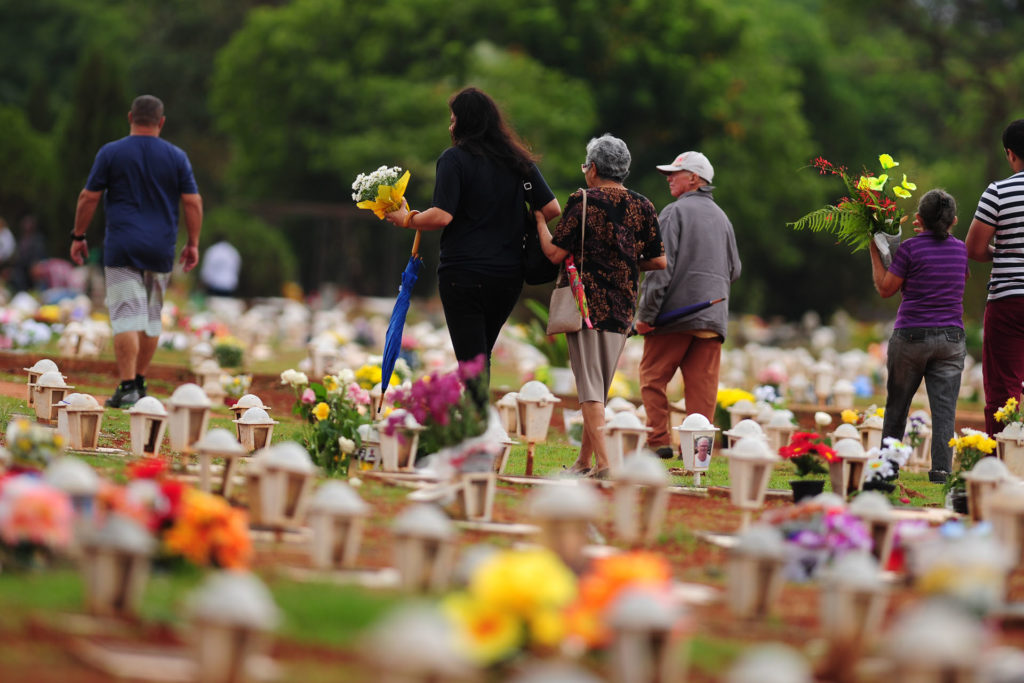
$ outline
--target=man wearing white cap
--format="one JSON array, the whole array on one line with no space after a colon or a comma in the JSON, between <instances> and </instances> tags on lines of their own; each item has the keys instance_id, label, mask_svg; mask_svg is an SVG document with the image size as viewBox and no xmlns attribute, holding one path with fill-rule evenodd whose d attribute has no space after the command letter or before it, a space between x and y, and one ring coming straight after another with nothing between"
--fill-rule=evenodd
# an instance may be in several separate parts
<instances>
[{"instance_id":1,"label":"man wearing white cap","mask_svg":"<svg viewBox=\"0 0 1024 683\"><path fill-rule=\"evenodd\" d=\"M713 167L705 155L694 150L681 153L671 164L656 166L667 178L670 192L676 199L661 212L659 219L668 264L666 270L648 272L642 285L636 328L646 339L639 371L641 394L651 430L647 444L665 459L672 456L668 426L668 402L666 387L678 368L682 373L687 414L700 413L710 420L714 418L722 343L727 333L728 303L724 302L655 326L655 319L661 314L693 304L728 297L730 286L740 275L741 265L731 222L714 201L712 191Z\"/></svg>"}]
</instances>

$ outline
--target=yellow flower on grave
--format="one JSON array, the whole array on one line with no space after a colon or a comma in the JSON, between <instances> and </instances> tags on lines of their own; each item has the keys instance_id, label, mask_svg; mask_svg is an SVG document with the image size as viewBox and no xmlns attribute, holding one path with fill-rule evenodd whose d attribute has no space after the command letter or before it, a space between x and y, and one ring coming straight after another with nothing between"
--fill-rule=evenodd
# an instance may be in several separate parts
<instances>
[{"instance_id":1,"label":"yellow flower on grave","mask_svg":"<svg viewBox=\"0 0 1024 683\"><path fill-rule=\"evenodd\" d=\"M329 405L324 402L319 402L315 407L312 412L313 416L319 421L326 419L330 414L331 410Z\"/></svg>"},{"instance_id":2,"label":"yellow flower on grave","mask_svg":"<svg viewBox=\"0 0 1024 683\"><path fill-rule=\"evenodd\" d=\"M885 410L884 407L880 407L875 410L874 414L875 416L884 418L884 414Z\"/></svg>"},{"instance_id":3,"label":"yellow flower on grave","mask_svg":"<svg viewBox=\"0 0 1024 683\"><path fill-rule=\"evenodd\" d=\"M532 550L501 551L484 561L474 573L470 583L470 592L476 599L529 620L541 611L563 607L573 600L576 594L576 580L574 575L555 554L545 548Z\"/></svg>"},{"instance_id":4,"label":"yellow flower on grave","mask_svg":"<svg viewBox=\"0 0 1024 683\"><path fill-rule=\"evenodd\" d=\"M852 424L856 425L859 421L859 416L857 412L851 409L844 409L840 414L841 419L845 423Z\"/></svg>"},{"instance_id":5,"label":"yellow flower on grave","mask_svg":"<svg viewBox=\"0 0 1024 683\"><path fill-rule=\"evenodd\" d=\"M913 191L917 189L916 184L908 181L906 174L903 174L903 177L901 185L904 189Z\"/></svg>"},{"instance_id":6,"label":"yellow flower on grave","mask_svg":"<svg viewBox=\"0 0 1024 683\"><path fill-rule=\"evenodd\" d=\"M565 616L561 611L553 610L542 610L533 616L529 621L529 629L530 639L532 643L548 648L556 647L566 637L568 626Z\"/></svg>"},{"instance_id":7,"label":"yellow flower on grave","mask_svg":"<svg viewBox=\"0 0 1024 683\"><path fill-rule=\"evenodd\" d=\"M716 399L718 404L723 408L728 408L740 400L747 400L753 402L756 400L753 394L741 389L735 388L723 388L718 390Z\"/></svg>"},{"instance_id":8,"label":"yellow flower on grave","mask_svg":"<svg viewBox=\"0 0 1024 683\"><path fill-rule=\"evenodd\" d=\"M879 162L883 170L889 169L899 165L899 163L895 161L891 155L887 154L881 154L879 157Z\"/></svg>"},{"instance_id":9,"label":"yellow flower on grave","mask_svg":"<svg viewBox=\"0 0 1024 683\"><path fill-rule=\"evenodd\" d=\"M484 601L478 600L465 593L456 593L445 598L442 604L442 611L455 624L457 634L456 638L458 646L469 658L481 664L485 665L497 662L516 652L521 645L524 633L522 621L514 614Z\"/></svg>"},{"instance_id":10,"label":"yellow flower on grave","mask_svg":"<svg viewBox=\"0 0 1024 683\"><path fill-rule=\"evenodd\" d=\"M615 371L609 391L609 397L621 396L626 397L630 396L632 393L629 383L621 371Z\"/></svg>"},{"instance_id":11,"label":"yellow flower on grave","mask_svg":"<svg viewBox=\"0 0 1024 683\"><path fill-rule=\"evenodd\" d=\"M911 197L911 193L899 185L894 185L892 189L893 193L897 196L901 198L907 198Z\"/></svg>"},{"instance_id":12,"label":"yellow flower on grave","mask_svg":"<svg viewBox=\"0 0 1024 683\"><path fill-rule=\"evenodd\" d=\"M338 384L337 380L334 376L330 375L325 375L323 378L323 386L327 392L332 392L338 390Z\"/></svg>"}]
</instances>

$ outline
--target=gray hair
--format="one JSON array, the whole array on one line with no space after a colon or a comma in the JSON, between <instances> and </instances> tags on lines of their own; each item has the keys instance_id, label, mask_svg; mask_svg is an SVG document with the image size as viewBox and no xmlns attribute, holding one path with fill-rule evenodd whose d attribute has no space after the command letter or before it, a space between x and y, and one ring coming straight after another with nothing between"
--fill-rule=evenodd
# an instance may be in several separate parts
<instances>
[{"instance_id":1,"label":"gray hair","mask_svg":"<svg viewBox=\"0 0 1024 683\"><path fill-rule=\"evenodd\" d=\"M160 99L151 95L140 95L132 102L131 109L132 121L137 124L143 126L157 126L164 115L164 105Z\"/></svg>"},{"instance_id":2,"label":"gray hair","mask_svg":"<svg viewBox=\"0 0 1024 683\"><path fill-rule=\"evenodd\" d=\"M588 143L586 149L586 163L595 165L595 171L599 177L621 183L625 180L629 173L629 168L631 161L631 156L625 141L606 133L598 138L592 138Z\"/></svg>"}]
</instances>

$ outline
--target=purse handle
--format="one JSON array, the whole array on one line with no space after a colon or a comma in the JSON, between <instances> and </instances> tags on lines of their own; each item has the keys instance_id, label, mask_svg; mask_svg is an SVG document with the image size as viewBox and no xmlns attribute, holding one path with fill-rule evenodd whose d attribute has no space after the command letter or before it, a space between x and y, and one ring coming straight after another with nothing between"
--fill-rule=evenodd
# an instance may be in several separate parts
<instances>
[{"instance_id":1,"label":"purse handle","mask_svg":"<svg viewBox=\"0 0 1024 683\"><path fill-rule=\"evenodd\" d=\"M581 232L581 256L580 263L577 269L582 283L583 265L585 257L584 251L585 239L585 234L587 207L587 190L581 187L582 195ZM559 271L555 287L559 287L567 278L566 271L563 260L562 268Z\"/></svg>"}]
</instances>

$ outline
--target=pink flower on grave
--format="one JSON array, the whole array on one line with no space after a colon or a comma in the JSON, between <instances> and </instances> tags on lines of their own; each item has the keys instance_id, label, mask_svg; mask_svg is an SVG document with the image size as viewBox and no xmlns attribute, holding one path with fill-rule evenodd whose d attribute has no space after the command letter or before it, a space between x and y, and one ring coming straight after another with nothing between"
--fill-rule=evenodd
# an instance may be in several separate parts
<instances>
[{"instance_id":1,"label":"pink flower on grave","mask_svg":"<svg viewBox=\"0 0 1024 683\"><path fill-rule=\"evenodd\" d=\"M347 398L358 405L370 405L371 401L371 398L368 391L360 387L358 383L353 382L348 385L347 392Z\"/></svg>"},{"instance_id":2,"label":"pink flower on grave","mask_svg":"<svg viewBox=\"0 0 1024 683\"><path fill-rule=\"evenodd\" d=\"M306 388L301 395L301 402L305 404L312 404L316 402L316 396L314 391L310 388Z\"/></svg>"},{"instance_id":3,"label":"pink flower on grave","mask_svg":"<svg viewBox=\"0 0 1024 683\"><path fill-rule=\"evenodd\" d=\"M0 502L0 537L8 545L27 543L56 548L65 547L70 541L72 532L73 510L69 497L63 492L27 475L22 475L5 487L4 500Z\"/></svg>"}]
</instances>

